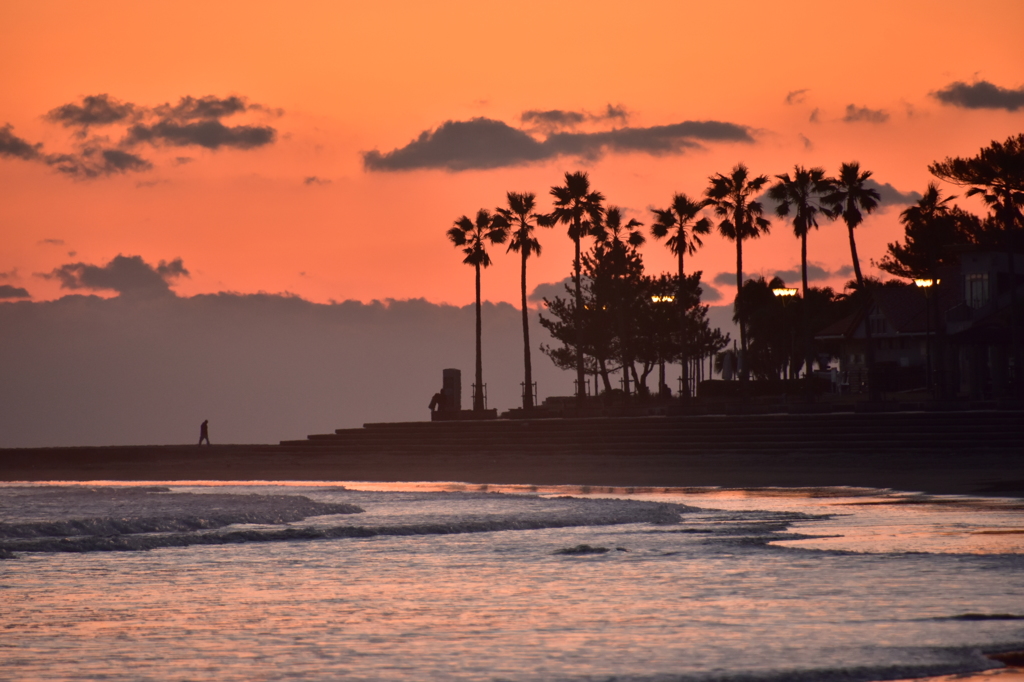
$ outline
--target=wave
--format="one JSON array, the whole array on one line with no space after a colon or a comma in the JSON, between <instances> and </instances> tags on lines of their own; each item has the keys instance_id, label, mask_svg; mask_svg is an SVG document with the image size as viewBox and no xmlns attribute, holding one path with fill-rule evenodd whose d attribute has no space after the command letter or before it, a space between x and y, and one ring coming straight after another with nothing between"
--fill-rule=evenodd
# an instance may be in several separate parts
<instances>
[{"instance_id":1,"label":"wave","mask_svg":"<svg viewBox=\"0 0 1024 682\"><path fill-rule=\"evenodd\" d=\"M465 518L413 519L405 523L366 525L344 524L278 528L233 528L217 531L238 524L278 525L298 522L312 516L359 513L365 511L357 505L319 502L297 495L251 495L164 493L159 501L166 509L174 505L190 512L173 515L52 520L0 524L0 558L13 558L17 552L85 552L136 551L187 546L393 536L436 535L546 529L585 526L605 526L637 523L662 525L679 523L681 513L694 510L686 505L609 499L551 498L518 498L527 503L521 511ZM487 493L490 499L504 495ZM204 513L196 514L197 508L202 506Z\"/></svg>"}]
</instances>

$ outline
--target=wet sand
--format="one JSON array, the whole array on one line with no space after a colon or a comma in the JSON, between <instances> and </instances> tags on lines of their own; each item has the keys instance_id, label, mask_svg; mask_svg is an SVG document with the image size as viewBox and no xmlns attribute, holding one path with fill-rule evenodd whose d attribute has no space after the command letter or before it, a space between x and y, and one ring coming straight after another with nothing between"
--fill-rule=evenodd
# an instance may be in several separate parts
<instances>
[{"instance_id":1,"label":"wet sand","mask_svg":"<svg viewBox=\"0 0 1024 682\"><path fill-rule=\"evenodd\" d=\"M885 488L941 494L974 494L1024 497L1024 452L933 456L886 451L858 455L722 453L700 455L652 453L632 455L595 453L556 455L524 452L478 455L471 453L334 452L298 451L271 445L185 445L19 449L0 449L0 481L176 480L353 481L459 481L471 483L545 485L567 484L621 486L823 487L834 486Z\"/></svg>"}]
</instances>

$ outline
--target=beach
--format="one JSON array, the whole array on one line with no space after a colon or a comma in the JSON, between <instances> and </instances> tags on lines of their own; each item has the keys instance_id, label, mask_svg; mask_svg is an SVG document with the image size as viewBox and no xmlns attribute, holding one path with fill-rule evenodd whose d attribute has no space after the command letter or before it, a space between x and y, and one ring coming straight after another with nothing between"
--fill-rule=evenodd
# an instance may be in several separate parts
<instances>
[{"instance_id":1,"label":"beach","mask_svg":"<svg viewBox=\"0 0 1024 682\"><path fill-rule=\"evenodd\" d=\"M460 481L472 483L557 485L561 484L658 487L717 486L738 488L775 487L859 486L945 494L1024 495L1024 457L995 453L959 457L954 454L907 452L891 449L856 454L724 452L696 455L646 453L633 456L600 453L564 454L520 452L476 454L472 452L451 452L427 455L413 452L297 451L270 445L164 446L0 449L0 480L13 481L261 480L266 481Z\"/></svg>"}]
</instances>

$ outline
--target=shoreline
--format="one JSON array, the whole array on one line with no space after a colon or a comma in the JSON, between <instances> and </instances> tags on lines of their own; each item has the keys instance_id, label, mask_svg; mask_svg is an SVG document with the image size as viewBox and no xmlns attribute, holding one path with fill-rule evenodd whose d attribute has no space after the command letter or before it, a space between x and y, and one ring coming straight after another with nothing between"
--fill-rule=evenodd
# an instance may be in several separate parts
<instances>
[{"instance_id":1,"label":"shoreline","mask_svg":"<svg viewBox=\"0 0 1024 682\"><path fill-rule=\"evenodd\" d=\"M891 450L849 454L786 452L641 453L631 454L591 452L560 453L523 451L497 452L448 451L432 453L361 451L297 451L274 445L171 445L9 449L0 449L0 482L75 481L363 481L368 482L455 481L476 484L541 485L583 485L629 487L815 488L820 487L859 487L939 494L1024 497L1024 456L1000 452L963 454Z\"/></svg>"}]
</instances>

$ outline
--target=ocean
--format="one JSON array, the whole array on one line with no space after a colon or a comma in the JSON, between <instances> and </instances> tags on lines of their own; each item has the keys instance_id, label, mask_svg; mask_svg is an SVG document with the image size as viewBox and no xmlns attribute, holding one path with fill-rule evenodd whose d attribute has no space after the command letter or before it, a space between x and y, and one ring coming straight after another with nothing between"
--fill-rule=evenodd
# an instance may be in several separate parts
<instances>
[{"instance_id":1,"label":"ocean","mask_svg":"<svg viewBox=\"0 0 1024 682\"><path fill-rule=\"evenodd\" d=\"M0 492L0 680L369 680L870 681L978 671L1002 666L983 654L1024 649L1024 504L1021 500L943 496L848 488L746 490L491 486L450 483L192 483L2 484Z\"/></svg>"}]
</instances>

